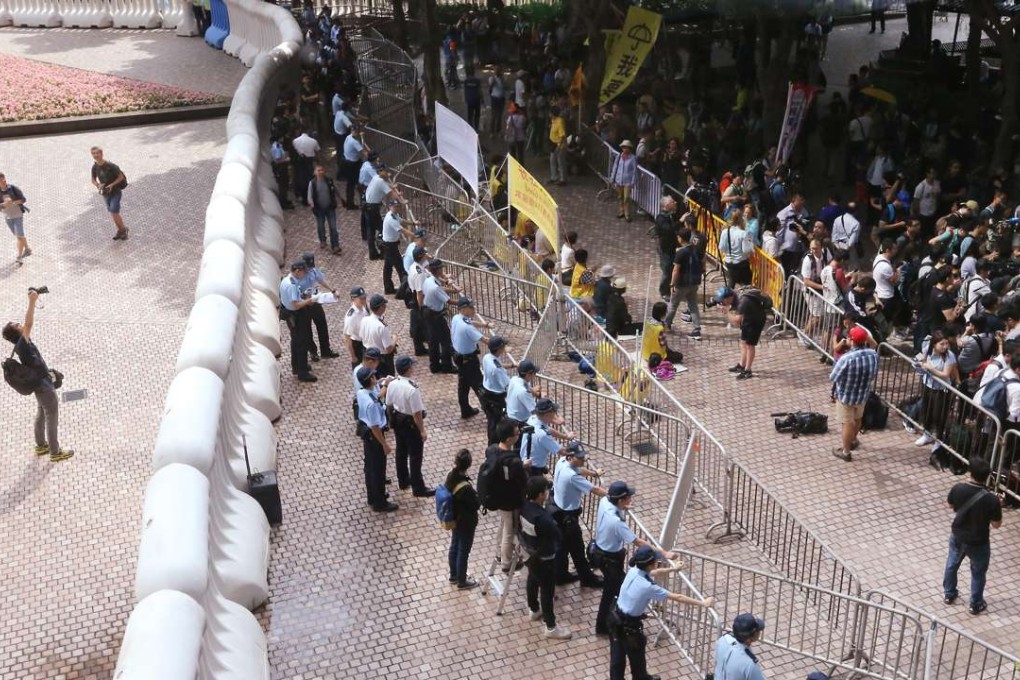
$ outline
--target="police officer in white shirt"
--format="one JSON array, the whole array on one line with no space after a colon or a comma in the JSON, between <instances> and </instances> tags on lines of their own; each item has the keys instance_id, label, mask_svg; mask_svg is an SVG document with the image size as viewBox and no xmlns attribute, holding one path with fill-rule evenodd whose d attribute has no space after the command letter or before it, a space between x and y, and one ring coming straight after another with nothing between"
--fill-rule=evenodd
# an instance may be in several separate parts
<instances>
[{"instance_id":1,"label":"police officer in white shirt","mask_svg":"<svg viewBox=\"0 0 1020 680\"><path fill-rule=\"evenodd\" d=\"M358 176L358 192L361 205L360 216L361 237L364 241L368 242L370 231L370 226L367 213L365 209L365 191L370 181L378 175L376 167L379 163L379 153L370 150L365 161L361 163ZM356 208L352 205L347 207L350 211Z\"/></svg>"},{"instance_id":2,"label":"police officer in white shirt","mask_svg":"<svg viewBox=\"0 0 1020 680\"><path fill-rule=\"evenodd\" d=\"M370 313L367 307L366 292L363 287L355 287L350 290L351 306L344 317L344 340L353 367L357 366L363 357L364 347L361 337L361 323Z\"/></svg>"},{"instance_id":3,"label":"police officer in white shirt","mask_svg":"<svg viewBox=\"0 0 1020 680\"><path fill-rule=\"evenodd\" d=\"M342 152L346 140L354 124L354 120L351 115L349 102L342 102L339 107L334 113L333 122L333 131L336 148ZM343 173L342 154L338 154L338 176Z\"/></svg>"},{"instance_id":4,"label":"police officer in white shirt","mask_svg":"<svg viewBox=\"0 0 1020 680\"><path fill-rule=\"evenodd\" d=\"M415 246L410 249L412 256L411 264L407 269L409 294L404 298L405 305L410 309L409 331L414 347L414 356L423 356L428 354L426 343L428 339L428 331L421 314L424 282L429 276L425 266L427 259L427 253L424 247Z\"/></svg>"},{"instance_id":5,"label":"police officer in white shirt","mask_svg":"<svg viewBox=\"0 0 1020 680\"><path fill-rule=\"evenodd\" d=\"M366 214L369 227L369 237L368 242L370 259L382 259L382 255L379 251L376 242L377 237L381 236L382 226L382 204L392 199L399 199L399 195L389 182L390 174L389 168L385 164L381 164L376 167L377 174L366 187L363 206Z\"/></svg>"},{"instance_id":6,"label":"police officer in white shirt","mask_svg":"<svg viewBox=\"0 0 1020 680\"><path fill-rule=\"evenodd\" d=\"M397 345L391 331L382 318L386 311L387 301L385 297L375 293L369 300L369 308L372 313L361 322L360 332L365 348L374 347L380 351L381 355L379 371L380 375L387 376L394 376L394 355Z\"/></svg>"},{"instance_id":7,"label":"police officer in white shirt","mask_svg":"<svg viewBox=\"0 0 1020 680\"><path fill-rule=\"evenodd\" d=\"M402 235L411 238L412 233L404 224L414 225L413 221L403 219L399 213L400 201L391 198L388 202L388 210L382 224L382 241L384 262L383 273L384 292L388 295L396 294L396 289L392 281L392 273L395 268L398 274L398 281L405 279L407 275L399 251L399 243Z\"/></svg>"},{"instance_id":8,"label":"police officer in white shirt","mask_svg":"<svg viewBox=\"0 0 1020 680\"><path fill-rule=\"evenodd\" d=\"M371 369L363 367L356 374L360 387L357 394L359 424L357 434L363 440L364 459L364 472L368 504L377 512L389 512L399 509L397 505L388 501L385 489L385 472L386 456L391 453L391 448L386 436L388 426L384 404L389 380L385 379L377 384L377 374Z\"/></svg>"},{"instance_id":9,"label":"police officer in white shirt","mask_svg":"<svg viewBox=\"0 0 1020 680\"><path fill-rule=\"evenodd\" d=\"M451 341L454 363L458 370L458 400L461 411L461 417L466 419L478 414L479 410L471 406L469 400L469 391L474 391L477 397L481 400L482 377L478 343L487 344L488 340L479 329L491 327L476 317L474 302L468 298L462 296L457 303L458 312L451 321Z\"/></svg>"},{"instance_id":10,"label":"police officer in white shirt","mask_svg":"<svg viewBox=\"0 0 1020 680\"><path fill-rule=\"evenodd\" d=\"M488 444L493 444L497 442L495 433L496 425L505 414L506 402L506 394L510 379L505 368L514 368L512 361L504 365L503 361L506 354L506 340L500 336L494 336L489 339L488 346L489 352L482 360L482 387L480 397L480 403L487 419L487 426Z\"/></svg>"},{"instance_id":11,"label":"police officer in white shirt","mask_svg":"<svg viewBox=\"0 0 1020 680\"><path fill-rule=\"evenodd\" d=\"M414 251L416 247L426 248L427 236L427 232L423 229L419 228L413 232L413 237L402 255L402 262L406 272L410 273L414 262Z\"/></svg>"},{"instance_id":12,"label":"police officer in white shirt","mask_svg":"<svg viewBox=\"0 0 1020 680\"><path fill-rule=\"evenodd\" d=\"M520 455L531 476L549 474L551 468L557 461L565 449L555 438L550 430L557 418L558 406L550 399L542 398L537 400L533 414L529 417L527 424L522 430L520 442L521 450Z\"/></svg>"},{"instance_id":13,"label":"police officer in white shirt","mask_svg":"<svg viewBox=\"0 0 1020 680\"><path fill-rule=\"evenodd\" d=\"M293 192L303 205L308 206L306 193L308 185L312 178L313 174L316 155L320 150L320 145L307 131L303 131L300 135L291 142L296 156L293 160Z\"/></svg>"},{"instance_id":14,"label":"police officer in white shirt","mask_svg":"<svg viewBox=\"0 0 1020 680\"><path fill-rule=\"evenodd\" d=\"M764 621L747 612L735 618L731 627L732 633L725 634L716 642L715 655L716 662L714 676L717 680L766 680L758 664L758 660L749 647L759 640L765 626Z\"/></svg>"},{"instance_id":15,"label":"police officer in white shirt","mask_svg":"<svg viewBox=\"0 0 1020 680\"><path fill-rule=\"evenodd\" d=\"M411 378L415 361L412 357L402 355L395 358L395 368L398 377L389 384L385 403L392 408L391 422L396 442L396 462L398 485L401 490L412 489L415 497L431 497L435 495L435 490L425 485L422 473L424 443L428 436L425 424L425 410L421 390Z\"/></svg>"},{"instance_id":16,"label":"police officer in white shirt","mask_svg":"<svg viewBox=\"0 0 1020 680\"><path fill-rule=\"evenodd\" d=\"M421 299L422 318L428 330L430 369L432 373L456 373L457 369L453 366L450 328L446 320L446 309L448 305L456 305L449 296L455 289L444 286L441 280L443 263L436 258L428 262L429 275L423 283Z\"/></svg>"},{"instance_id":17,"label":"police officer in white shirt","mask_svg":"<svg viewBox=\"0 0 1020 680\"><path fill-rule=\"evenodd\" d=\"M338 179L342 178L346 181L345 198L343 204L346 209L355 209L354 193L359 179L361 166L363 162L367 157L370 151L363 141L363 136L359 125L354 125L344 142L342 149L342 164L338 159Z\"/></svg>"}]
</instances>

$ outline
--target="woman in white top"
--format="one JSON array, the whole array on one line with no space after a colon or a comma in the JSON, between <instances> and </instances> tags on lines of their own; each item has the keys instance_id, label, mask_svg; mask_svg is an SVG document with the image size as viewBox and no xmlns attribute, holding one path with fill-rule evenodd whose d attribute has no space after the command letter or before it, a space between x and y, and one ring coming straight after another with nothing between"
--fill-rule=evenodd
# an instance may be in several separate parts
<instances>
[{"instance_id":1,"label":"woman in white top","mask_svg":"<svg viewBox=\"0 0 1020 680\"><path fill-rule=\"evenodd\" d=\"M946 384L954 385L959 383L959 371L955 355L950 349L950 342L941 331L934 331L929 342L929 354L921 360L919 368L922 369L923 401L922 421L925 430L921 437L914 442L918 446L925 446L933 443L937 439L943 439L945 433L951 425L952 416L951 411L953 394Z\"/></svg>"},{"instance_id":2,"label":"woman in white top","mask_svg":"<svg viewBox=\"0 0 1020 680\"><path fill-rule=\"evenodd\" d=\"M576 264L574 255L577 238L577 232L571 231L565 235L565 239L560 251L559 261L561 276L565 276L563 283L569 285L574 266Z\"/></svg>"}]
</instances>

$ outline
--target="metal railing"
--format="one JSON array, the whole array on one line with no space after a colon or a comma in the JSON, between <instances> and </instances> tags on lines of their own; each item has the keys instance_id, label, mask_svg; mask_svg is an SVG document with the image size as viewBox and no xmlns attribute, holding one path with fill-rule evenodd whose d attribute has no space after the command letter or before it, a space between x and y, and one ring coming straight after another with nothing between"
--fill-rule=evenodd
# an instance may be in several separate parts
<instances>
[{"instance_id":1,"label":"metal railing","mask_svg":"<svg viewBox=\"0 0 1020 680\"><path fill-rule=\"evenodd\" d=\"M782 300L782 304L778 311L781 328L793 330L802 343L807 342L830 359L834 359L833 348L834 333L841 327L843 310L825 299L818 291L807 286L802 279L796 276L790 276L787 280L786 288Z\"/></svg>"},{"instance_id":2,"label":"metal railing","mask_svg":"<svg viewBox=\"0 0 1020 680\"><path fill-rule=\"evenodd\" d=\"M972 456L981 456L990 461L994 460L1002 428L999 418L948 383L926 372L910 358L891 345L884 343L879 346L880 364L874 391L907 422L919 430L929 434L962 463L966 464ZM922 401L919 409L912 409L907 405L918 399ZM928 387L922 384L923 379L928 381Z\"/></svg>"},{"instance_id":3,"label":"metal railing","mask_svg":"<svg viewBox=\"0 0 1020 680\"><path fill-rule=\"evenodd\" d=\"M1020 431L1011 428L1006 431L999 444L996 455L991 462L994 475L992 485L996 492L1003 495L1013 507L1020 506Z\"/></svg>"},{"instance_id":4,"label":"metal railing","mask_svg":"<svg viewBox=\"0 0 1020 680\"><path fill-rule=\"evenodd\" d=\"M548 292L537 285L499 273L452 262L446 262L445 267L453 283L461 288L464 294L472 298L487 319L530 331L534 329L540 317L540 313L548 296Z\"/></svg>"}]
</instances>

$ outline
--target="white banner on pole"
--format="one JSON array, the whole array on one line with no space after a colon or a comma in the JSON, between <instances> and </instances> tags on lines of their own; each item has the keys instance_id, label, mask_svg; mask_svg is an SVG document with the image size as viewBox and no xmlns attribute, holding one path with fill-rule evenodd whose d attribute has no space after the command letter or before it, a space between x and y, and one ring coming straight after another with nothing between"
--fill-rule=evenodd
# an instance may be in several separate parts
<instances>
[{"instance_id":1,"label":"white banner on pole","mask_svg":"<svg viewBox=\"0 0 1020 680\"><path fill-rule=\"evenodd\" d=\"M437 102L435 108L437 147L439 156L453 167L469 184L477 198L479 173L478 162L478 135L468 123L456 113Z\"/></svg>"},{"instance_id":2,"label":"white banner on pole","mask_svg":"<svg viewBox=\"0 0 1020 680\"><path fill-rule=\"evenodd\" d=\"M809 111L810 106L815 95L819 88L800 82L790 82L786 111L777 148L777 161L781 163L787 162Z\"/></svg>"}]
</instances>

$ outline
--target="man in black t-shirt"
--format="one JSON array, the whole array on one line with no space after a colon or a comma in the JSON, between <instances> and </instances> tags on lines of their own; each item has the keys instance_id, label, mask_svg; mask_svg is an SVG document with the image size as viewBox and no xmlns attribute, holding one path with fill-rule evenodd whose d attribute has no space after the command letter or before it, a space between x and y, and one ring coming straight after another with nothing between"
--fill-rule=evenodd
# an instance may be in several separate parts
<instances>
[{"instance_id":1,"label":"man in black t-shirt","mask_svg":"<svg viewBox=\"0 0 1020 680\"><path fill-rule=\"evenodd\" d=\"M942 329L947 323L955 320L962 313L962 308L958 306L954 293L958 280L951 266L943 266L926 275L929 281L934 284L927 298L926 304L922 304L918 312L918 320L914 330L914 351L918 353L922 350L924 339L936 330Z\"/></svg>"},{"instance_id":2,"label":"man in black t-shirt","mask_svg":"<svg viewBox=\"0 0 1020 680\"><path fill-rule=\"evenodd\" d=\"M661 274L659 286L659 293L661 297L668 298L670 294L670 280L673 268L674 254L677 248L677 236L678 226L676 220L676 211L677 205L675 199L670 196L665 196L660 203L661 212L655 219L654 229L657 242Z\"/></svg>"},{"instance_id":3,"label":"man in black t-shirt","mask_svg":"<svg viewBox=\"0 0 1020 680\"><path fill-rule=\"evenodd\" d=\"M983 595L990 558L990 528L1000 528L1002 521L1001 504L999 498L985 488L991 471L988 462L981 458L975 457L970 459L969 468L971 480L954 485L948 495L947 504L956 514L953 520L943 581L944 599L945 604L953 604L958 597L957 574L964 558L969 558L971 574L970 614L981 614L987 607Z\"/></svg>"},{"instance_id":4,"label":"man in black t-shirt","mask_svg":"<svg viewBox=\"0 0 1020 680\"><path fill-rule=\"evenodd\" d=\"M714 299L716 304L721 304L728 308L730 324L740 328L740 343L741 351L740 362L727 370L737 374L738 381L753 378L752 367L758 342L767 320L767 313L761 297L763 294L758 289L748 286L744 286L735 290L725 287L718 290Z\"/></svg>"},{"instance_id":5,"label":"man in black t-shirt","mask_svg":"<svg viewBox=\"0 0 1020 680\"><path fill-rule=\"evenodd\" d=\"M34 432L36 445L34 450L37 455L49 454L51 462L58 462L74 456L73 450L60 449L58 441L58 406L59 402L49 369L31 338L34 321L34 312L39 293L32 289L28 292L29 304L23 323L9 322L3 326L2 337L14 345L14 351L22 365L34 369L38 375L38 382L34 391L38 406Z\"/></svg>"},{"instance_id":6,"label":"man in black t-shirt","mask_svg":"<svg viewBox=\"0 0 1020 680\"><path fill-rule=\"evenodd\" d=\"M117 230L112 240L128 240L128 231L120 214L122 189L127 185L126 178L120 168L115 163L105 161L102 148L95 146L90 149L94 162L91 171L91 181L98 190L104 201Z\"/></svg>"}]
</instances>

